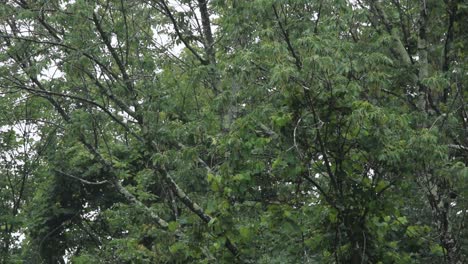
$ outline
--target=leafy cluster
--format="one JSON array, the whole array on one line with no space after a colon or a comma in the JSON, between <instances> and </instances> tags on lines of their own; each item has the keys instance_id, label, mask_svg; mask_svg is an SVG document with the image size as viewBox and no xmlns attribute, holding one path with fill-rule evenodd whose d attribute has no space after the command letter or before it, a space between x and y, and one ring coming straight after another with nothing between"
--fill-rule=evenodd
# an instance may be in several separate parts
<instances>
[{"instance_id":1,"label":"leafy cluster","mask_svg":"<svg viewBox=\"0 0 468 264\"><path fill-rule=\"evenodd\" d=\"M263 0L251 1L229 0L73 0L9 0L0 2L0 258L1 263L435 263L460 264L467 260L468 166L467 58L468 34L466 23L468 7L462 0L379 1L375 0Z\"/></svg>"}]
</instances>

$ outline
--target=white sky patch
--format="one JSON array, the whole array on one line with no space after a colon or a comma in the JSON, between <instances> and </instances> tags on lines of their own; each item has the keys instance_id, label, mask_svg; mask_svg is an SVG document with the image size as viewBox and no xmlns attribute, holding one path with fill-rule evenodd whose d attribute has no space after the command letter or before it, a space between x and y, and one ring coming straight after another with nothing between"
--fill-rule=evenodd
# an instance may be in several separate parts
<instances>
[{"instance_id":1,"label":"white sky patch","mask_svg":"<svg viewBox=\"0 0 468 264\"><path fill-rule=\"evenodd\" d=\"M153 40L155 44L159 47L169 47L168 52L175 56L179 56L182 52L185 46L182 42L177 43L171 39L170 35L164 32L175 32L172 24L168 25L156 25L152 27L153 36ZM202 32L201 15L198 8L194 6L191 7L187 4L182 3L179 1L170 0L167 4L176 10L174 11L188 13L191 9L193 12L193 16L187 21L192 29L193 28L195 32L191 32L195 34ZM218 29L218 26L212 22L216 20L220 17L216 14L210 14L211 28L212 34L215 35ZM197 43L201 45L203 43Z\"/></svg>"},{"instance_id":2,"label":"white sky patch","mask_svg":"<svg viewBox=\"0 0 468 264\"><path fill-rule=\"evenodd\" d=\"M21 246L23 242L26 237L24 231L20 230L21 231L14 232L12 235L13 239L13 243L12 247L17 248L21 248Z\"/></svg>"},{"instance_id":3,"label":"white sky patch","mask_svg":"<svg viewBox=\"0 0 468 264\"><path fill-rule=\"evenodd\" d=\"M465 210L465 212L462 210L458 210L460 211L457 211L456 215L460 215L464 213L468 213L468 210Z\"/></svg>"},{"instance_id":4,"label":"white sky patch","mask_svg":"<svg viewBox=\"0 0 468 264\"><path fill-rule=\"evenodd\" d=\"M61 9L66 9L66 7L75 3L77 1L73 0L66 0L64 1L60 1L59 5Z\"/></svg>"},{"instance_id":5,"label":"white sky patch","mask_svg":"<svg viewBox=\"0 0 468 264\"><path fill-rule=\"evenodd\" d=\"M270 87L272 88L268 88L267 91L271 93L277 91L277 87ZM263 76L262 79L264 78Z\"/></svg>"},{"instance_id":6,"label":"white sky patch","mask_svg":"<svg viewBox=\"0 0 468 264\"><path fill-rule=\"evenodd\" d=\"M19 37L27 37L31 36L31 32L30 28L33 23L31 22L26 22L16 25L19 26L18 31L17 33ZM11 27L8 25L4 25L2 31L9 35L13 35L13 31Z\"/></svg>"},{"instance_id":7,"label":"white sky patch","mask_svg":"<svg viewBox=\"0 0 468 264\"><path fill-rule=\"evenodd\" d=\"M160 25L156 26L154 26L151 28L153 35L153 41L158 48L166 48L170 47L169 52L173 54L175 56L179 56L182 52L185 46L181 43L176 44L178 43L173 42L168 34L167 34L163 32L173 29L166 26L164 27Z\"/></svg>"},{"instance_id":8,"label":"white sky patch","mask_svg":"<svg viewBox=\"0 0 468 264\"><path fill-rule=\"evenodd\" d=\"M77 251L78 247L73 247L75 248L69 248L65 249L65 255L63 257L64 263L70 263L71 258L74 256Z\"/></svg>"},{"instance_id":9,"label":"white sky patch","mask_svg":"<svg viewBox=\"0 0 468 264\"><path fill-rule=\"evenodd\" d=\"M110 43L113 48L117 48L118 46L118 42L119 44L117 36L115 33L111 33L111 43Z\"/></svg>"},{"instance_id":10,"label":"white sky patch","mask_svg":"<svg viewBox=\"0 0 468 264\"><path fill-rule=\"evenodd\" d=\"M0 126L0 132L14 131L16 135L16 142L20 142L20 140L25 141L15 149L4 153L5 157L8 161L15 157L6 156L9 154L13 154L16 156L23 156L30 157L35 153L32 153L33 145L41 139L39 132L39 128L36 124L32 123L27 120L19 120L13 125L6 125ZM16 161L16 165L23 165L25 160L18 159ZM0 142L3 140L0 138Z\"/></svg>"},{"instance_id":11,"label":"white sky patch","mask_svg":"<svg viewBox=\"0 0 468 264\"><path fill-rule=\"evenodd\" d=\"M40 76L37 78L41 81L45 80L49 80L61 78L65 76L65 73L60 70L56 63L54 63L50 66L42 70Z\"/></svg>"},{"instance_id":12,"label":"white sky patch","mask_svg":"<svg viewBox=\"0 0 468 264\"><path fill-rule=\"evenodd\" d=\"M359 9L361 8L357 0L348 0L348 2L353 10Z\"/></svg>"},{"instance_id":13,"label":"white sky patch","mask_svg":"<svg viewBox=\"0 0 468 264\"><path fill-rule=\"evenodd\" d=\"M122 117L123 118L123 122L126 123L130 122L134 122L134 123L138 121L127 113L128 112L122 111L118 111L117 114L118 115ZM135 110L134 106L129 106L129 108L131 111L135 111Z\"/></svg>"},{"instance_id":14,"label":"white sky patch","mask_svg":"<svg viewBox=\"0 0 468 264\"><path fill-rule=\"evenodd\" d=\"M94 221L98 218L97 217L100 213L100 209L95 209L97 210L93 210L88 212L83 215L83 219L84 218L90 221Z\"/></svg>"}]
</instances>

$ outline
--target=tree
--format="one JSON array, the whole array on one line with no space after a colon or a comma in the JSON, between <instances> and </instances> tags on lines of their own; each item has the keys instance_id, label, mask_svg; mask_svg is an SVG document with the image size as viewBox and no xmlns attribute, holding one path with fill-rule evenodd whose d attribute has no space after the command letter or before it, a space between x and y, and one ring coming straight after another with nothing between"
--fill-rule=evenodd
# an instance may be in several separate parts
<instances>
[{"instance_id":1,"label":"tree","mask_svg":"<svg viewBox=\"0 0 468 264\"><path fill-rule=\"evenodd\" d=\"M273 0L252 1L79 0L73 1L6 1L1 6L1 105L18 113L26 112L25 119L36 130L25 132L21 141L14 129L2 134L2 149L15 152L23 141L34 157L33 162L20 152L3 161L6 175L13 173L28 194L11 187L0 190L5 200L2 227L4 251L14 255L13 259L50 263L65 262L170 263L272 263L462 263L466 258L466 190L468 137L466 103L466 31L463 18L468 9L460 0L387 1L295 1ZM17 249L11 246L13 232L25 233L26 239ZM1 124L10 128L20 121L7 117ZM20 164L21 170L6 166L11 163ZM24 205L20 215L16 204Z\"/></svg>"}]
</instances>

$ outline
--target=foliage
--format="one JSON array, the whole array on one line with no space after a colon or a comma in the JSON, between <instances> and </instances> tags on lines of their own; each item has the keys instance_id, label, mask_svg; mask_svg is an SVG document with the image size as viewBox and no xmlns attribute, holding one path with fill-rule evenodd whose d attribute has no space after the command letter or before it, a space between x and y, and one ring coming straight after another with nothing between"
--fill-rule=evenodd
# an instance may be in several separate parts
<instances>
[{"instance_id":1,"label":"foliage","mask_svg":"<svg viewBox=\"0 0 468 264\"><path fill-rule=\"evenodd\" d=\"M468 7L460 0L383 1L367 0L350 1L340 0L303 1L267 0L252 1L78 0L4 1L0 5L0 229L1 263L327 263L463 263L467 256L468 139L466 53L468 31L464 25Z\"/></svg>"}]
</instances>

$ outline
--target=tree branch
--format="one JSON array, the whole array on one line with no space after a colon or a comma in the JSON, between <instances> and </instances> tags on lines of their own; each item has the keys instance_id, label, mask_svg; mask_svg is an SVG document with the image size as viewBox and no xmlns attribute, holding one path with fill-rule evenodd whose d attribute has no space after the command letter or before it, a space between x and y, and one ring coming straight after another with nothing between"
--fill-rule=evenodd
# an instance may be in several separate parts
<instances>
[{"instance_id":1,"label":"tree branch","mask_svg":"<svg viewBox=\"0 0 468 264\"><path fill-rule=\"evenodd\" d=\"M163 11L163 14L167 16L170 20L178 37L189 51L204 65L208 65L209 63L208 61L201 57L198 53L190 44L186 39L181 32L177 22L170 9L167 5L164 0L160 0L155 2L160 6L162 10L158 9L156 10L161 11ZM151 3L156 0L153 0L149 2Z\"/></svg>"},{"instance_id":2,"label":"tree branch","mask_svg":"<svg viewBox=\"0 0 468 264\"><path fill-rule=\"evenodd\" d=\"M284 27L282 23L276 8L275 5L272 5L276 19L281 30L283 36L288 48L292 56L295 60L295 64L298 70L301 70L302 68L302 63L300 59L294 49L290 40L288 32Z\"/></svg>"},{"instance_id":3,"label":"tree branch","mask_svg":"<svg viewBox=\"0 0 468 264\"><path fill-rule=\"evenodd\" d=\"M53 170L58 173L67 177L75 179L85 184L92 185L101 185L109 182L107 180L95 182L92 182L76 176L70 174L56 169Z\"/></svg>"}]
</instances>

